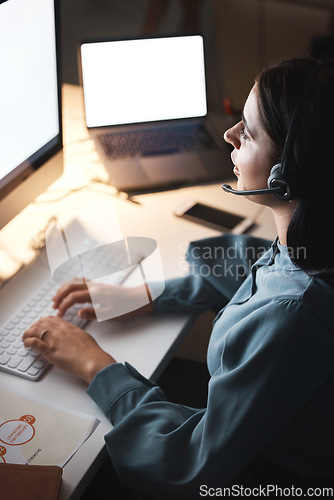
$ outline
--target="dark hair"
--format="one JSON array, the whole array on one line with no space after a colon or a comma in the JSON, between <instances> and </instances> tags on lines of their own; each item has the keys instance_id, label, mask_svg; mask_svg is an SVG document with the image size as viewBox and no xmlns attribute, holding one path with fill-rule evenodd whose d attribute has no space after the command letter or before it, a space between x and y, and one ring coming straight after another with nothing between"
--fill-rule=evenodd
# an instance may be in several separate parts
<instances>
[{"instance_id":1,"label":"dark hair","mask_svg":"<svg viewBox=\"0 0 334 500\"><path fill-rule=\"evenodd\" d=\"M298 266L308 272L319 271L334 265L334 105L334 61L324 61L317 67L316 72L310 80L316 62L311 59L290 59L262 71L256 80L258 91L261 124L276 146L273 164L280 161L287 134L293 113L306 86L310 84L307 94L300 104L300 111L294 127L295 136L291 153L292 161L288 163L287 170L292 182L297 183L298 197L299 201L288 228L287 243L292 261Z\"/></svg>"}]
</instances>

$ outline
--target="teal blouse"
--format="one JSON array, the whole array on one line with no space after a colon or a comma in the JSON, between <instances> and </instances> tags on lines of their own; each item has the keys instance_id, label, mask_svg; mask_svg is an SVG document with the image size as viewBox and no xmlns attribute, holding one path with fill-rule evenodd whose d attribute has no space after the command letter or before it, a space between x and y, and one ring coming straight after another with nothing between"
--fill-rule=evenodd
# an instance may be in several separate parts
<instances>
[{"instance_id":1,"label":"teal blouse","mask_svg":"<svg viewBox=\"0 0 334 500\"><path fill-rule=\"evenodd\" d=\"M115 427L105 437L107 449L122 482L154 498L198 498L201 485L217 488L227 486L258 454L301 475L322 476L334 475L334 275L332 270L310 275L295 266L290 259L288 249L276 242L254 263L241 258L248 274L241 285L236 285L231 276L203 276L203 259L192 266L192 273L185 277L168 281L163 295L156 302L156 312L170 310L201 310L222 308L215 319L207 355L208 368L211 376L206 408L193 408L168 402L160 388L150 380L145 379L131 365L117 363L106 368L97 374L88 389L88 393L102 409ZM237 290L229 301L228 293ZM215 255L211 266L219 261Z\"/></svg>"}]
</instances>

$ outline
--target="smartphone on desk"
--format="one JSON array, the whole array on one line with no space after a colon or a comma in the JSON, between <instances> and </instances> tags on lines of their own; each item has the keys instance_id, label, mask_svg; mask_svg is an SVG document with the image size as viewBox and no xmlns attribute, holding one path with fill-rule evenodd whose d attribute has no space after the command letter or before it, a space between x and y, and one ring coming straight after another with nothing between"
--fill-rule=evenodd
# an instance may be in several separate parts
<instances>
[{"instance_id":1,"label":"smartphone on desk","mask_svg":"<svg viewBox=\"0 0 334 500\"><path fill-rule=\"evenodd\" d=\"M223 232L229 232L233 234L241 234L249 230L254 224L254 220L223 210L198 202L189 202L184 205L175 211L175 215L185 218L189 220Z\"/></svg>"}]
</instances>

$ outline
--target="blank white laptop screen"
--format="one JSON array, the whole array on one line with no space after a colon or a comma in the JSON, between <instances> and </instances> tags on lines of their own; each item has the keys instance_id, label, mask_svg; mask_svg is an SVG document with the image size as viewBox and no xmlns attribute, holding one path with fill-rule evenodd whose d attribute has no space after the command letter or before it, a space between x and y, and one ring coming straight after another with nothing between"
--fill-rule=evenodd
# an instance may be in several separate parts
<instances>
[{"instance_id":1,"label":"blank white laptop screen","mask_svg":"<svg viewBox=\"0 0 334 500\"><path fill-rule=\"evenodd\" d=\"M117 41L91 42L81 44L81 66L85 105L86 121L87 127L96 127L205 116L207 112L203 41L200 35Z\"/></svg>"}]
</instances>

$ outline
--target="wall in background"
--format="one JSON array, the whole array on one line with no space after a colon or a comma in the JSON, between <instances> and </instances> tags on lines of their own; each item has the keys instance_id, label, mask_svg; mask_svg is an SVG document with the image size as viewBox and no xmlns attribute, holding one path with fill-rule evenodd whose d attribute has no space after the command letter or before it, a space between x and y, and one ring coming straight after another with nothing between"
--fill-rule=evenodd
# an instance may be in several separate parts
<instances>
[{"instance_id":1,"label":"wall in background","mask_svg":"<svg viewBox=\"0 0 334 500\"><path fill-rule=\"evenodd\" d=\"M216 12L214 29L217 33L217 58L220 62L218 78L223 95L230 97L237 108L241 108L257 73L266 65L272 62L291 57L302 57L310 54L314 37L331 35L332 21L334 9L304 5L300 2L276 0L214 0L214 7ZM313 5L318 3L314 0Z\"/></svg>"}]
</instances>

